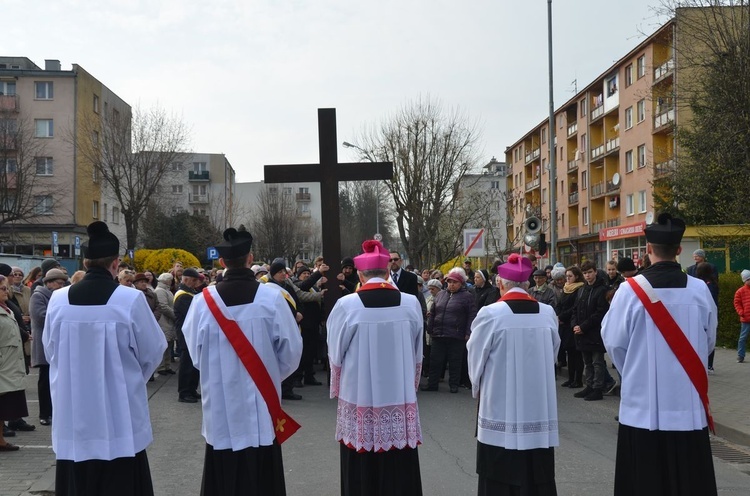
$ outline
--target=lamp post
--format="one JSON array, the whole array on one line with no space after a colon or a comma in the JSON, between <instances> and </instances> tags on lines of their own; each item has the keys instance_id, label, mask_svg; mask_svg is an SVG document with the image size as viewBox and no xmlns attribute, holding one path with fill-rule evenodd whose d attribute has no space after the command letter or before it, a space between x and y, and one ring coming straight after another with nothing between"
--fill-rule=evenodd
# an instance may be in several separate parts
<instances>
[{"instance_id":1,"label":"lamp post","mask_svg":"<svg viewBox=\"0 0 750 496\"><path fill-rule=\"evenodd\" d=\"M380 200L379 189L379 185L377 181L375 181L376 187L376 232L373 238L379 241L382 240L382 235L380 234L379 223L379 206ZM374 163L375 161L372 156L372 152L364 149L349 142L345 141L342 143L345 148L353 148L361 152L367 160Z\"/></svg>"}]
</instances>

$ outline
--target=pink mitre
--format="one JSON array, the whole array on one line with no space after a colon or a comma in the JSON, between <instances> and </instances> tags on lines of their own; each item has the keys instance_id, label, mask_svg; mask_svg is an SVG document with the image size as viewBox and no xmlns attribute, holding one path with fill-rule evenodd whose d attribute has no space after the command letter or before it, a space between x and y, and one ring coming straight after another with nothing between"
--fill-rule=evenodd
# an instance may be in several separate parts
<instances>
[{"instance_id":1,"label":"pink mitre","mask_svg":"<svg viewBox=\"0 0 750 496\"><path fill-rule=\"evenodd\" d=\"M527 281L533 270L532 264L530 260L515 253L512 253L506 262L498 267L498 277L507 280L519 282Z\"/></svg>"},{"instance_id":2,"label":"pink mitre","mask_svg":"<svg viewBox=\"0 0 750 496\"><path fill-rule=\"evenodd\" d=\"M379 241L373 240L367 240L361 245L364 253L354 258L355 268L359 271L378 269L383 269L387 270L390 259L390 254Z\"/></svg>"}]
</instances>

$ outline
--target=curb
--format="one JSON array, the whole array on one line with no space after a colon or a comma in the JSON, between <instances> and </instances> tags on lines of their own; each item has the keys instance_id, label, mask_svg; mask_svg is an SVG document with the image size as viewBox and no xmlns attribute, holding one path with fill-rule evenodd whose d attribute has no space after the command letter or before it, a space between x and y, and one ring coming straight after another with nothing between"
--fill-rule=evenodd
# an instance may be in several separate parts
<instances>
[{"instance_id":1,"label":"curb","mask_svg":"<svg viewBox=\"0 0 750 496\"><path fill-rule=\"evenodd\" d=\"M729 426L715 420L714 425L717 437L720 437L735 444L746 446L750 446L750 433Z\"/></svg>"}]
</instances>

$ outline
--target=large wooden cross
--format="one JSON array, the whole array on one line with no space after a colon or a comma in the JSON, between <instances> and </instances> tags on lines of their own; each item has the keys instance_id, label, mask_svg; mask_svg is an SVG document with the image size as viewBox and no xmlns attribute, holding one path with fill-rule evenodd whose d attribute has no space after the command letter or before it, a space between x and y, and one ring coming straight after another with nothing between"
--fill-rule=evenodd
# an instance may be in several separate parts
<instances>
[{"instance_id":1,"label":"large wooden cross","mask_svg":"<svg viewBox=\"0 0 750 496\"><path fill-rule=\"evenodd\" d=\"M320 164L266 165L264 169L265 183L320 182L323 257L330 268L325 299L326 313L330 311L341 294L336 276L340 272L341 252L339 196L339 181L353 181L393 179L393 166L392 162L338 163L337 152L336 113L334 108L318 110L319 146Z\"/></svg>"}]
</instances>

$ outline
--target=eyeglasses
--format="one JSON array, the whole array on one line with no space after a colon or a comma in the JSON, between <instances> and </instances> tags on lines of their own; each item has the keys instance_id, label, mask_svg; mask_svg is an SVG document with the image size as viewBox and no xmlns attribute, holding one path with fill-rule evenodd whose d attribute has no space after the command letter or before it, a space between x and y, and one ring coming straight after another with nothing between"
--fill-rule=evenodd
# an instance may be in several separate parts
<instances>
[{"instance_id":1,"label":"eyeglasses","mask_svg":"<svg viewBox=\"0 0 750 496\"><path fill-rule=\"evenodd\" d=\"M391 257L390 262L395 262L400 260L400 258L392 258Z\"/></svg>"}]
</instances>

